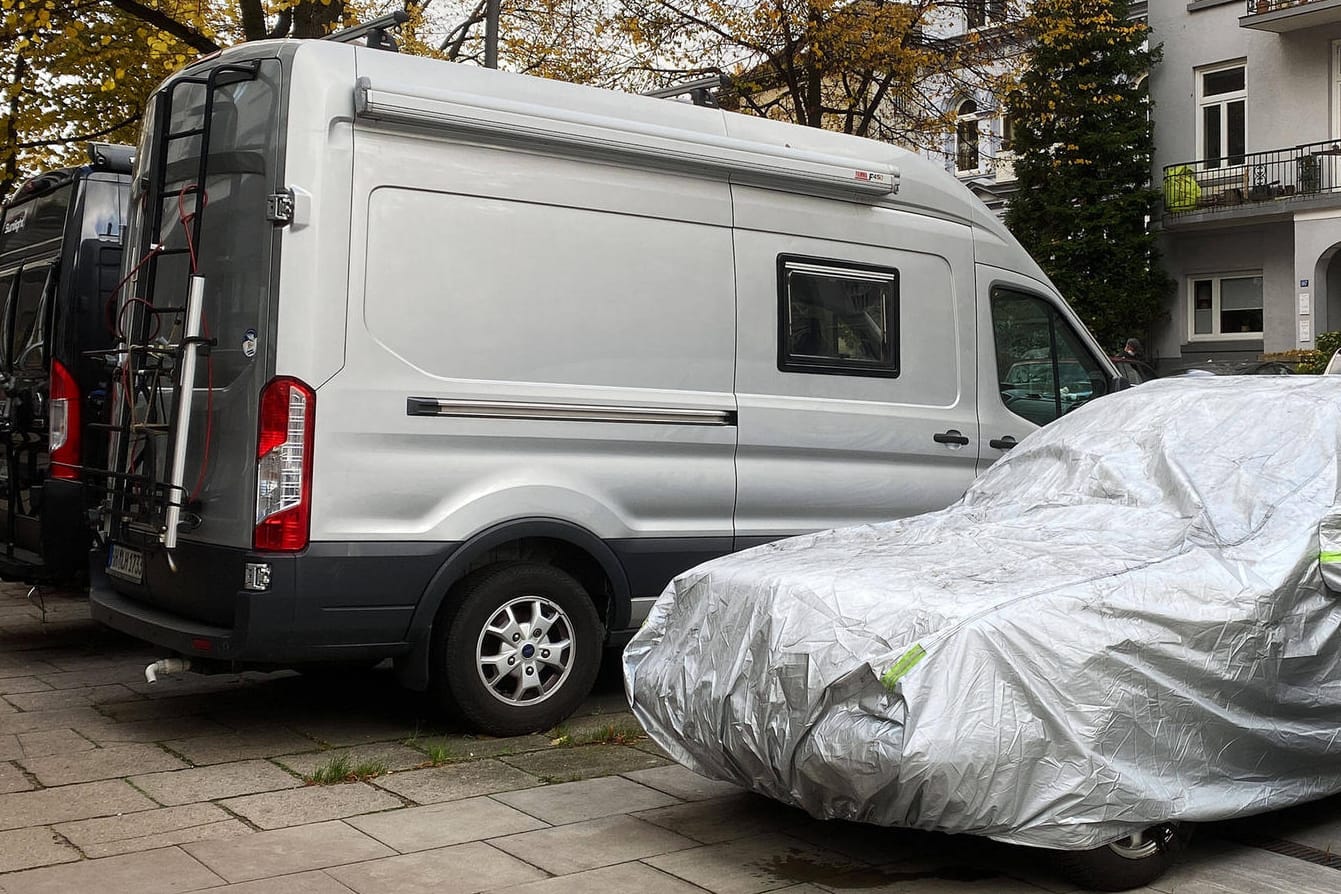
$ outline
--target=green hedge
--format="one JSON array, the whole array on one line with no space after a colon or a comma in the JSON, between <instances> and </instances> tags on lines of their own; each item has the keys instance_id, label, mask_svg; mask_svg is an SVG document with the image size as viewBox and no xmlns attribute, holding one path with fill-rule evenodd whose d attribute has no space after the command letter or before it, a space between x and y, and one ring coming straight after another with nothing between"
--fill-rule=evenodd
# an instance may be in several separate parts
<instances>
[{"instance_id":1,"label":"green hedge","mask_svg":"<svg viewBox=\"0 0 1341 894\"><path fill-rule=\"evenodd\" d=\"M1300 374L1321 374L1334 354L1341 346L1341 331L1331 331L1319 334L1315 338L1315 349L1307 351L1289 352L1298 358L1296 362L1296 372Z\"/></svg>"}]
</instances>

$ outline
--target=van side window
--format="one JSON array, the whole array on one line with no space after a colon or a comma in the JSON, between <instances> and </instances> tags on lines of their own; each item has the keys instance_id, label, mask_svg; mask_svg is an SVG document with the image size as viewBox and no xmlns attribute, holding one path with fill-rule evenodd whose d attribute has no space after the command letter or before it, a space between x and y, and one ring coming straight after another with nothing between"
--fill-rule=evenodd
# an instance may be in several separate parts
<instances>
[{"instance_id":1,"label":"van side window","mask_svg":"<svg viewBox=\"0 0 1341 894\"><path fill-rule=\"evenodd\" d=\"M46 296L54 268L50 264L32 267L26 267L22 270L14 304L10 342L7 347L12 371L36 371L44 367L46 361L43 318L46 305Z\"/></svg>"},{"instance_id":2,"label":"van side window","mask_svg":"<svg viewBox=\"0 0 1341 894\"><path fill-rule=\"evenodd\" d=\"M991 300L997 371L1001 398L1006 409L1031 422L1041 426L1107 392L1108 379L1100 364L1070 324L1052 304L1040 297L1004 288L993 289Z\"/></svg>"},{"instance_id":3,"label":"van side window","mask_svg":"<svg viewBox=\"0 0 1341 894\"><path fill-rule=\"evenodd\" d=\"M899 374L898 273L895 269L785 256L779 258L779 369L783 371L893 377Z\"/></svg>"}]
</instances>

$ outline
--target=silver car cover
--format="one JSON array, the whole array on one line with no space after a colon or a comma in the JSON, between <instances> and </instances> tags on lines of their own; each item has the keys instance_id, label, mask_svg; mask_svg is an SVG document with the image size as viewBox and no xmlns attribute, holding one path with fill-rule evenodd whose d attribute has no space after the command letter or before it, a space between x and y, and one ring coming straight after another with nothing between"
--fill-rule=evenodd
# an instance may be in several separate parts
<instances>
[{"instance_id":1,"label":"silver car cover","mask_svg":"<svg viewBox=\"0 0 1341 894\"><path fill-rule=\"evenodd\" d=\"M1007 842L1064 849L1094 848L1165 820L1208 821L1262 812L1341 791L1341 592L1341 543L1341 377L1222 377L1157 381L1092 402L1026 438L946 511L790 539L709 562L674 579L624 653L625 687L634 712L654 740L685 766L803 808L813 816L985 836Z\"/></svg>"}]
</instances>

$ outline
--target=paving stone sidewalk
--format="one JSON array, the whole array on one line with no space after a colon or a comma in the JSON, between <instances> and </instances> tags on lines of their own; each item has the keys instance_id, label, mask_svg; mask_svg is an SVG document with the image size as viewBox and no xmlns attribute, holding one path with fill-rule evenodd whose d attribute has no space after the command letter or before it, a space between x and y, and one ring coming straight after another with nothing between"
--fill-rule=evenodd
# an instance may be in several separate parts
<instances>
[{"instance_id":1,"label":"paving stone sidewalk","mask_svg":"<svg viewBox=\"0 0 1341 894\"><path fill-rule=\"evenodd\" d=\"M606 679L578 718L545 735L500 739L473 737L442 723L422 697L400 690L386 671L321 679L292 673L170 677L148 686L142 668L162 654L90 622L85 601L75 594L46 593L30 601L26 588L0 584L0 892L8 894L224 891L240 894L393 894L505 891L523 894L634 892L641 894L884 892L910 894L1067 892L1075 889L1053 874L1047 854L984 841L813 820L795 810L695 775L667 760L628 715L617 678ZM1264 837L1295 842L1303 855L1341 852L1341 797L1235 825L1203 828L1176 869L1147 891L1163 894L1334 894L1341 889L1341 871L1238 842ZM312 776L341 774L352 781L309 785Z\"/></svg>"}]
</instances>

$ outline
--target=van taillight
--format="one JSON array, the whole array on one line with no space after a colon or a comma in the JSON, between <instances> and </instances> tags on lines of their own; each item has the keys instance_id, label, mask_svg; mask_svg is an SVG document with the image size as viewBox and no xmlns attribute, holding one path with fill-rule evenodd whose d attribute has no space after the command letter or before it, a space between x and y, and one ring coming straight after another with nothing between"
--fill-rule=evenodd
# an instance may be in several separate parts
<instances>
[{"instance_id":1,"label":"van taillight","mask_svg":"<svg viewBox=\"0 0 1341 894\"><path fill-rule=\"evenodd\" d=\"M67 368L56 359L51 362L49 393L49 425L48 429L50 465L50 476L59 479L78 479L81 460L81 425L80 410L81 400L77 384Z\"/></svg>"},{"instance_id":2,"label":"van taillight","mask_svg":"<svg viewBox=\"0 0 1341 894\"><path fill-rule=\"evenodd\" d=\"M312 478L312 439L314 432L315 393L301 381L290 378L276 378L268 383L261 392L257 454L255 550L292 551L304 549L309 539Z\"/></svg>"}]
</instances>

